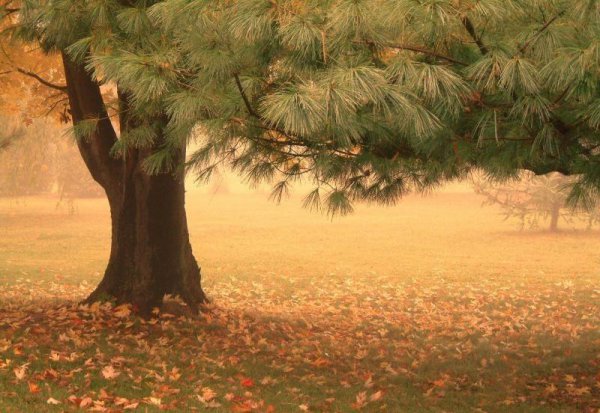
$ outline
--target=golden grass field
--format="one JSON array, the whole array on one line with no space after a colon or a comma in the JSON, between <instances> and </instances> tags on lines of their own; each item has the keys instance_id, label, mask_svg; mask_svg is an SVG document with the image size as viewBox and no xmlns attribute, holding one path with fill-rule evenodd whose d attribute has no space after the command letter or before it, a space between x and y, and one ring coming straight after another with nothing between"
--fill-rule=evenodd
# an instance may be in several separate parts
<instances>
[{"instance_id":1,"label":"golden grass field","mask_svg":"<svg viewBox=\"0 0 600 413\"><path fill-rule=\"evenodd\" d=\"M196 319L165 314L150 323L108 306L81 308L76 304L99 280L108 255L109 219L106 203L100 200L78 200L74 216L48 197L0 201L0 388L0 411L107 411L328 412L374 411L395 412L599 412L600 401L600 232L566 229L557 235L541 231L518 231L516 224L503 220L495 208L481 206L481 199L470 193L447 191L427 197L410 196L392 208L358 205L353 215L334 219L302 209L300 198L293 197L277 206L258 194L213 195L190 192L187 203L193 249L202 267L204 287L212 302L208 311Z\"/></svg>"}]
</instances>

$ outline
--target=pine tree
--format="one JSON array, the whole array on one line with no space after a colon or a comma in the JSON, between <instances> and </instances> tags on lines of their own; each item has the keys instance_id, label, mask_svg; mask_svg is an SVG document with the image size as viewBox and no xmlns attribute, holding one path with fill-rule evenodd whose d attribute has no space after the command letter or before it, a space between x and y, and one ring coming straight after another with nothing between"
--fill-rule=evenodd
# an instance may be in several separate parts
<instances>
[{"instance_id":1,"label":"pine tree","mask_svg":"<svg viewBox=\"0 0 600 413\"><path fill-rule=\"evenodd\" d=\"M579 177L570 199L589 203L600 187L599 151L600 143L600 3L594 0L238 0L117 1L29 0L22 2L15 35L62 56L71 109L81 153L95 179L106 189L113 214L113 246L107 274L91 299L106 295L147 308L160 302L164 293L179 293L192 307L204 301L197 267L188 243L183 200L184 165L206 180L217 168L227 166L246 176L250 182L275 181L273 198L282 199L294 179L311 179L315 185L304 204L333 214L351 212L353 200L392 203L410 190L424 190L478 167L496 177L511 177L526 169L540 175L554 171ZM119 128L114 128L98 85L117 85ZM193 139L202 146L186 160L185 148Z\"/></svg>"}]
</instances>

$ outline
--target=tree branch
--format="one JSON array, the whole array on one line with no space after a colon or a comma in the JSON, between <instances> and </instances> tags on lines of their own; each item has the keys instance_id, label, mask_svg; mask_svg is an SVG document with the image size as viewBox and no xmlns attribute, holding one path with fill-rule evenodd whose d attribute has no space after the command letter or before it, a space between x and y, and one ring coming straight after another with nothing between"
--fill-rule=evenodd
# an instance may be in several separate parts
<instances>
[{"instance_id":1,"label":"tree branch","mask_svg":"<svg viewBox=\"0 0 600 413\"><path fill-rule=\"evenodd\" d=\"M523 44L519 47L519 51L521 54L525 52L535 39L545 31L558 19L563 15L564 15L565 11L564 10L558 13L558 14L548 21L530 38Z\"/></svg>"},{"instance_id":2,"label":"tree branch","mask_svg":"<svg viewBox=\"0 0 600 413\"><path fill-rule=\"evenodd\" d=\"M36 80L43 85L50 88L61 91L66 93L67 91L67 86L65 85L61 85L55 84L45 79L44 79L37 74L24 69L17 66L16 71L24 75L28 76Z\"/></svg>"},{"instance_id":3,"label":"tree branch","mask_svg":"<svg viewBox=\"0 0 600 413\"><path fill-rule=\"evenodd\" d=\"M115 130L108 116L100 88L83 66L74 62L63 52L62 56L72 120L74 125L80 122L92 119L97 120L96 127L89 139L79 139L77 143L80 153L86 165L92 176L106 191L109 199L117 200L121 193L123 165L121 159L116 159L111 156L111 149L118 140Z\"/></svg>"},{"instance_id":4,"label":"tree branch","mask_svg":"<svg viewBox=\"0 0 600 413\"><path fill-rule=\"evenodd\" d=\"M481 53L485 56L489 51L489 50L482 41L480 37L478 36L474 26L471 21L467 16L461 16L461 21L463 25L471 37L477 45Z\"/></svg>"},{"instance_id":5,"label":"tree branch","mask_svg":"<svg viewBox=\"0 0 600 413\"><path fill-rule=\"evenodd\" d=\"M238 89L244 102L249 114L252 116L256 118L260 118L258 114L256 113L252 107L248 98L243 89L243 87L239 78L239 76L237 73L233 75Z\"/></svg>"},{"instance_id":6,"label":"tree branch","mask_svg":"<svg viewBox=\"0 0 600 413\"><path fill-rule=\"evenodd\" d=\"M395 49L401 50L405 50L423 54L435 57L453 63L464 66L468 66L469 64L449 56L441 54L432 50L427 49L419 46L404 45L396 44L384 44L384 46Z\"/></svg>"}]
</instances>

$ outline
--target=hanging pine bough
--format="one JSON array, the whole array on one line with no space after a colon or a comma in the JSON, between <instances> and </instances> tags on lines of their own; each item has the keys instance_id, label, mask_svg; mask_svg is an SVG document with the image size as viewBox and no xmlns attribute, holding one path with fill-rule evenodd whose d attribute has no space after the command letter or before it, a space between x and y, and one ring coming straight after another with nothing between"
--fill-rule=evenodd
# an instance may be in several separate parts
<instances>
[{"instance_id":1,"label":"hanging pine bough","mask_svg":"<svg viewBox=\"0 0 600 413\"><path fill-rule=\"evenodd\" d=\"M460 177L475 165L496 176L513 176L522 168L541 174L556 171L569 175L582 175L573 195L576 199L597 190L596 164L600 122L598 89L600 54L599 5L591 1L357 1L268 1L248 0L228 2L212 1L176 1L156 3L147 9L127 8L117 13L120 30L139 40L134 48L127 41L118 47L107 45L103 37L93 36L69 50L75 56L85 56L92 47L92 57L86 61L91 69L131 91L136 107L155 107L168 113L168 143L176 146L197 135L203 146L188 162L201 178L208 178L217 165L227 164L254 182L277 180L273 197L279 200L290 182L304 176L314 181L319 201L329 213L349 213L351 200L365 200L390 203L411 189L426 189L444 180ZM169 154L168 149L149 160L147 167L160 170ZM153 38L142 35L151 29L158 34Z\"/></svg>"},{"instance_id":2,"label":"hanging pine bough","mask_svg":"<svg viewBox=\"0 0 600 413\"><path fill-rule=\"evenodd\" d=\"M572 193L572 201L590 201L600 188L597 148L600 144L600 2L589 0L351 0L329 1L265 0L174 0L159 2L32 0L22 3L16 35L27 41L40 43L47 51L63 53L72 115L76 128L84 122L95 125L79 140L81 153L95 179L105 187L113 212L113 252L105 278L92 299L104 294L148 308L161 300L164 293L180 293L193 307L204 301L197 267L187 240L182 181L186 145L195 138L201 146L186 163L203 180L217 168L225 165L245 175L250 182L276 181L273 198L282 199L291 181L305 177L315 183L304 204L333 214L351 212L353 200L392 203L409 190L423 190L449 179L461 177L476 166L497 177L515 176L522 168L541 174L555 171L579 177ZM113 82L118 88L120 136L115 133L97 85Z\"/></svg>"}]
</instances>

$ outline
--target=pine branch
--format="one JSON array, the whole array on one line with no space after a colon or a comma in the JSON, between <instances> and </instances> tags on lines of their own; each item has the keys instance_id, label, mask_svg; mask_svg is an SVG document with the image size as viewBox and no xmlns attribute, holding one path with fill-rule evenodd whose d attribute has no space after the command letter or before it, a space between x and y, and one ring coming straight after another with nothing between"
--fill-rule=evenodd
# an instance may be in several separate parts
<instances>
[{"instance_id":1,"label":"pine branch","mask_svg":"<svg viewBox=\"0 0 600 413\"><path fill-rule=\"evenodd\" d=\"M558 14L548 21L533 35L522 45L519 47L519 51L521 54L525 52L529 46L533 43L533 41L537 38L545 31L558 19L565 14L564 10L558 13Z\"/></svg>"},{"instance_id":2,"label":"pine branch","mask_svg":"<svg viewBox=\"0 0 600 413\"><path fill-rule=\"evenodd\" d=\"M252 107L246 94L243 89L243 87L239 78L239 76L237 73L233 75L238 89L244 102L249 114L252 116L256 118L260 118L258 114L256 113Z\"/></svg>"},{"instance_id":3,"label":"pine branch","mask_svg":"<svg viewBox=\"0 0 600 413\"><path fill-rule=\"evenodd\" d=\"M575 82L575 80L571 81L562 93L552 102L554 106L555 105L556 105L561 102L560 101L564 99Z\"/></svg>"},{"instance_id":4,"label":"pine branch","mask_svg":"<svg viewBox=\"0 0 600 413\"><path fill-rule=\"evenodd\" d=\"M449 56L441 54L437 52L418 46L405 45L395 44L385 44L384 46L395 49L401 50L405 50L423 54L438 58L453 63L463 66L469 66L469 64Z\"/></svg>"},{"instance_id":5,"label":"pine branch","mask_svg":"<svg viewBox=\"0 0 600 413\"><path fill-rule=\"evenodd\" d=\"M474 26L471 21L467 16L462 16L461 21L463 25L471 37L477 45L482 55L486 55L489 51L489 50L482 41L478 35L476 31Z\"/></svg>"}]
</instances>

